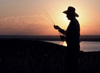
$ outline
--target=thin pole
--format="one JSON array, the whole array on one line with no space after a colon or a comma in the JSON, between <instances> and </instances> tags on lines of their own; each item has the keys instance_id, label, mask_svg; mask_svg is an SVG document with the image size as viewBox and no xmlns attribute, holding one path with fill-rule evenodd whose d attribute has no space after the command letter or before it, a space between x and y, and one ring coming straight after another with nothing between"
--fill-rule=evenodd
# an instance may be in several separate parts
<instances>
[{"instance_id":1,"label":"thin pole","mask_svg":"<svg viewBox=\"0 0 100 73\"><path fill-rule=\"evenodd\" d=\"M46 12L48 11L43 10L47 15L49 19L50 19L53 24L54 26L55 24L54 22L48 13ZM61 35L61 33L59 32L60 37Z\"/></svg>"},{"instance_id":2,"label":"thin pole","mask_svg":"<svg viewBox=\"0 0 100 73\"><path fill-rule=\"evenodd\" d=\"M50 19L53 24L54 26L55 24L54 22L48 13L46 12L48 11L43 10L47 15L49 19Z\"/></svg>"}]
</instances>

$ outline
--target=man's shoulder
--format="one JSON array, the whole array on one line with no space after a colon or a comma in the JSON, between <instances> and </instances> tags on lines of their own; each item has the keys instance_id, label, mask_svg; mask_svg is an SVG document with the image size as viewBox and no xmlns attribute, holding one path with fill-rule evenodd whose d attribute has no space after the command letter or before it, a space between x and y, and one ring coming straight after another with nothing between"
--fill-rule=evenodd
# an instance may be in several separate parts
<instances>
[{"instance_id":1,"label":"man's shoulder","mask_svg":"<svg viewBox=\"0 0 100 73\"><path fill-rule=\"evenodd\" d=\"M74 19L70 22L74 23L78 23L78 20L76 19Z\"/></svg>"},{"instance_id":2,"label":"man's shoulder","mask_svg":"<svg viewBox=\"0 0 100 73\"><path fill-rule=\"evenodd\" d=\"M79 23L77 19L75 19L70 23L74 25L72 26L79 26Z\"/></svg>"}]
</instances>

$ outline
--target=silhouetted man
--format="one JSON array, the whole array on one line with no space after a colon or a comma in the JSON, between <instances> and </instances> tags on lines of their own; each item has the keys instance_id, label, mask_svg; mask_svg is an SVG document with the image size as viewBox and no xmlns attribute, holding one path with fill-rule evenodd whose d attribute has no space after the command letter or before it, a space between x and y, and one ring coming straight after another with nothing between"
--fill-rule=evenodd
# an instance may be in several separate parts
<instances>
[{"instance_id":1,"label":"silhouetted man","mask_svg":"<svg viewBox=\"0 0 100 73\"><path fill-rule=\"evenodd\" d=\"M71 73L78 73L78 54L80 50L80 27L79 23L75 17L79 17L80 16L76 13L75 12L75 8L70 6L69 5L68 10L67 10L62 13L65 13L67 18L68 18L68 20L72 21L70 22L68 27L67 30L64 30L62 29L58 26L54 25L55 30L56 29L61 33L67 37L65 37L66 39L67 47L67 51L65 61L65 72L68 73L68 72Z\"/></svg>"}]
</instances>

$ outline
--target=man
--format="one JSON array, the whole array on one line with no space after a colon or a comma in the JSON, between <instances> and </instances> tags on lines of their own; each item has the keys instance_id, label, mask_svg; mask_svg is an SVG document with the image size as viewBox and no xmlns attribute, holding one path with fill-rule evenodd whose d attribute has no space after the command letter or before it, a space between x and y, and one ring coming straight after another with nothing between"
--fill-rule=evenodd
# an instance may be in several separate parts
<instances>
[{"instance_id":1,"label":"man","mask_svg":"<svg viewBox=\"0 0 100 73\"><path fill-rule=\"evenodd\" d=\"M60 26L54 25L54 28L67 37L64 38L66 38L67 48L67 50L65 62L65 70L66 72L66 68L68 72L66 73L70 72L68 73L73 73L73 72L77 73L78 71L78 54L80 50L80 27L79 23L76 18L76 17L80 17L79 16L76 12L75 14L75 8L71 6L70 7L69 5L68 10L64 11L63 13L67 15L65 16L69 19L67 20L70 20L69 26L68 26L67 30L64 30L59 27Z\"/></svg>"}]
</instances>

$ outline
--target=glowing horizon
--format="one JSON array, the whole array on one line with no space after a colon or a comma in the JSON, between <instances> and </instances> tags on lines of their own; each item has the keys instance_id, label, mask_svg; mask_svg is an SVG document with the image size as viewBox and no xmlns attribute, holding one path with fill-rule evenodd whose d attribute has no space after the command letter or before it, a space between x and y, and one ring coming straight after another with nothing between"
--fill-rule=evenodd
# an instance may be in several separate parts
<instances>
[{"instance_id":1,"label":"glowing horizon","mask_svg":"<svg viewBox=\"0 0 100 73\"><path fill-rule=\"evenodd\" d=\"M60 26L61 28L66 29L69 23L69 20L67 20L66 15L62 13L62 12L68 8L68 6L72 6L76 8L76 13L80 14L79 15L79 18L77 18L80 24L81 31L81 35L100 35L100 4L100 0L91 1L91 0L84 1L84 0L77 1L77 0L44 0L41 3L41 0L23 0L16 0L18 1L10 0L8 1L2 0L0 2L1 15L0 13L0 35L59 35L58 31L53 28L53 24L50 20L46 14L43 10L43 9L47 11L53 20L55 24Z\"/></svg>"}]
</instances>

